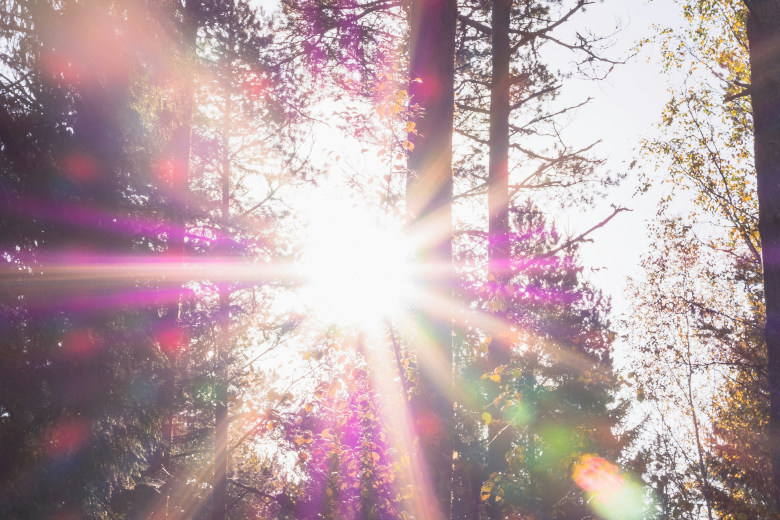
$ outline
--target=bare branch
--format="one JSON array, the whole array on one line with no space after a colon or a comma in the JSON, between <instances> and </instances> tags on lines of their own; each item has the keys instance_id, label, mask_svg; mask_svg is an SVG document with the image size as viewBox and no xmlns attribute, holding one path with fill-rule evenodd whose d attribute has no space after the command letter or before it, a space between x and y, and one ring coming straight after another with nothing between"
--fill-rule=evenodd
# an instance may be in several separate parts
<instances>
[{"instance_id":1,"label":"bare branch","mask_svg":"<svg viewBox=\"0 0 780 520\"><path fill-rule=\"evenodd\" d=\"M633 211L624 207L614 207L612 214L586 231L575 237L569 239L558 247L541 256L547 257L552 256L576 243L586 242L590 240L588 237L591 233L603 227L621 212Z\"/></svg>"}]
</instances>

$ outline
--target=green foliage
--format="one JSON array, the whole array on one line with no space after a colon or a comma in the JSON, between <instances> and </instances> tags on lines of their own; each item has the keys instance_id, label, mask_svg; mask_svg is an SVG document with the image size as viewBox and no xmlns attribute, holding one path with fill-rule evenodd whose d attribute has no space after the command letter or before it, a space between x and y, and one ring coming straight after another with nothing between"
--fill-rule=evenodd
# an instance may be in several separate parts
<instances>
[{"instance_id":1,"label":"green foliage","mask_svg":"<svg viewBox=\"0 0 780 520\"><path fill-rule=\"evenodd\" d=\"M513 210L512 259L512 277L504 298L512 354L509 363L481 376L481 380L499 384L501 390L492 402L482 403L481 419L484 424L496 423L512 431L511 451L506 454L507 472L485 476L480 496L484 502L498 501L511 512L534 515L543 518L576 518L590 514L585 494L572 480L573 467L585 454L596 454L608 460L618 461L630 437L630 433L618 434L627 405L617 400L618 379L612 368L611 347L614 336L606 319L609 303L582 278L582 269L577 260L577 246L566 243L535 208L529 204ZM480 305L488 310L495 300L489 285L476 290L481 294ZM478 347L472 355L476 367L485 362L484 352Z\"/></svg>"}]
</instances>

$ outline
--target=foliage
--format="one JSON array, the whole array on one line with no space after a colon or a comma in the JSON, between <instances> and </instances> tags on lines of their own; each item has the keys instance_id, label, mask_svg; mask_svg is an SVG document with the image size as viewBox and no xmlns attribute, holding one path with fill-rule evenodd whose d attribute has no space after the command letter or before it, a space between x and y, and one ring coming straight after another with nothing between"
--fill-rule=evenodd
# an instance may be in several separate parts
<instances>
[{"instance_id":1,"label":"foliage","mask_svg":"<svg viewBox=\"0 0 780 520\"><path fill-rule=\"evenodd\" d=\"M18 272L3 299L4 380L0 399L3 427L3 517L15 518L46 517L53 513L94 518L145 516L170 497L170 510L189 508L188 517L202 516L210 494L189 476L202 474L210 464L211 415L217 396L237 392L252 365L236 355L253 349L256 341L271 341L280 334L267 325L247 322L245 309L267 307L271 292L242 282L232 310L236 351L217 370L210 356L216 339L215 306L209 282L193 282L183 289L161 259L186 237L192 253L208 256L216 248L232 256L266 260L278 250L268 227L280 210L271 208L282 177L270 178L263 201L248 197L244 181L259 169L240 169L259 154L258 135L244 138L234 159L242 176L234 183L236 207L243 217L233 228L230 248L205 199L169 191L170 182L182 177L196 185L217 159L207 153L207 120L197 127L192 166L169 162L170 145L177 128L187 128L185 78L192 75L188 53L176 40L189 22L200 28L204 63L227 30L235 44L236 101L255 125L273 123L279 135L288 111L279 109L272 82L283 75L282 69L257 61L269 38L246 4L212 3L197 12L199 19L188 18L176 4L145 5L122 2L11 2L3 5L10 23L3 26L5 75L2 81L4 128L21 130L19 134L3 133L3 257ZM160 453L168 449L164 429L171 420L175 429L172 465L160 471ZM137 259L149 254L160 255L151 276L138 269ZM73 268L102 271L98 278L68 277ZM174 224L186 204L188 229L180 231ZM287 146L270 139L266 157L272 156ZM173 402L165 400L166 387L173 384ZM46 278L59 271L64 274L57 284Z\"/></svg>"},{"instance_id":2,"label":"foliage","mask_svg":"<svg viewBox=\"0 0 780 520\"><path fill-rule=\"evenodd\" d=\"M768 459L766 436L768 405L766 394L766 353L761 331L764 320L763 293L753 150L752 117L748 101L749 73L745 25L746 10L741 2L678 2L688 24L683 31L659 29L663 68L688 79L674 90L663 114L662 137L646 141L644 148L668 188L659 205L659 217L654 229L655 245L643 263L646 278L631 285L637 313L629 337L637 353L633 372L640 397L649 399L649 428L663 449L656 454L647 475L662 495L660 516L676 518L695 518L708 515L723 518L773 518L766 479ZM685 214L679 214L683 202L692 200ZM648 175L645 188L652 186Z\"/></svg>"},{"instance_id":3,"label":"foliage","mask_svg":"<svg viewBox=\"0 0 780 520\"><path fill-rule=\"evenodd\" d=\"M487 476L481 491L483 501L499 501L516 513L545 518L574 518L589 515L586 497L571 479L574 465L586 454L597 454L608 460L618 460L630 437L630 432L618 433L627 406L614 398L618 380L612 368L611 345L614 337L605 318L609 308L604 298L583 279L582 268L577 260L577 245L567 243L546 221L543 215L529 203L512 211L511 218L514 231L510 238L512 249L512 275L509 287L497 287L491 283L475 288L479 304L486 311L499 306L507 312L512 353L510 363L480 376L481 381L491 380L500 384L500 392L493 402L484 403L479 416L483 424L499 421L512 431L512 451L506 454L508 469L506 473ZM472 363L484 366L487 338L477 344Z\"/></svg>"}]
</instances>

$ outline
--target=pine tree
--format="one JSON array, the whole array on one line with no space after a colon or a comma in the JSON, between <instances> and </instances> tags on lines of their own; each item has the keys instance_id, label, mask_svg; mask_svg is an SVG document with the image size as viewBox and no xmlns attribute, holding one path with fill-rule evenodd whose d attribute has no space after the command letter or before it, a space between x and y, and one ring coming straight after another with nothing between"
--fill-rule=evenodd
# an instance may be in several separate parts
<instances>
[{"instance_id":1,"label":"pine tree","mask_svg":"<svg viewBox=\"0 0 780 520\"><path fill-rule=\"evenodd\" d=\"M488 503L500 501L501 514L519 513L548 518L578 518L589 514L585 495L571 480L572 469L582 456L593 454L608 460L618 461L627 439L616 435L626 407L616 400L617 377L612 368L611 355L612 332L606 319L609 308L603 297L582 279L582 269L577 260L577 245L567 244L554 229L549 227L541 213L530 204L510 211L510 221L514 231L509 237L511 252L507 289L499 296L491 285L478 288L485 310L500 308L505 312L509 328L506 332L510 349L507 362L498 366L488 365L481 379L491 381L499 391L494 395L489 393L482 419L489 427L495 420L510 431L505 468L489 475L482 489L482 499ZM494 429L487 429L489 443L495 439Z\"/></svg>"},{"instance_id":2,"label":"pine tree","mask_svg":"<svg viewBox=\"0 0 780 520\"><path fill-rule=\"evenodd\" d=\"M123 302L141 299L150 282L116 281L110 262L155 241L154 231L142 224L143 210L126 193L143 189L131 173L139 158L125 143L138 139L132 107L132 75L149 56L127 44L133 30L124 17L139 15L112 3L20 3L10 8L16 22L4 29L5 46L3 58L15 79L4 84L3 182L6 195L3 214L3 250L7 260L19 267L13 290L3 302L3 312L7 319L4 349L10 356L2 392L4 431L13 432L24 440L5 443L3 515L12 518L38 517L56 513L105 518L110 512L112 498L141 481L147 457L159 434L159 411L153 398L163 359L144 326L155 312L151 305L129 305ZM103 274L92 280L72 276L76 270L90 266ZM101 49L91 46L93 36L104 41Z\"/></svg>"}]
</instances>

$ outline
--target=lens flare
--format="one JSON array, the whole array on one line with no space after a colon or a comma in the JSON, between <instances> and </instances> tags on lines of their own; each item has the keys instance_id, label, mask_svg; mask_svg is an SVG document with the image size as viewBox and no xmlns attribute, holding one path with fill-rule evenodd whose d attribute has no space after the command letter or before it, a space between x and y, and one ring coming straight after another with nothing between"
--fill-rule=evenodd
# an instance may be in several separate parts
<instances>
[{"instance_id":1,"label":"lens flare","mask_svg":"<svg viewBox=\"0 0 780 520\"><path fill-rule=\"evenodd\" d=\"M90 433L90 427L88 422L82 419L74 418L65 418L56 423L46 432L43 442L43 447L48 456L59 459L70 456L85 445Z\"/></svg>"},{"instance_id":2,"label":"lens flare","mask_svg":"<svg viewBox=\"0 0 780 520\"><path fill-rule=\"evenodd\" d=\"M575 483L588 494L590 507L598 514L608 520L630 520L643 518L647 506L642 487L622 474L617 466L600 457L592 455L584 455L574 467L572 477Z\"/></svg>"}]
</instances>

